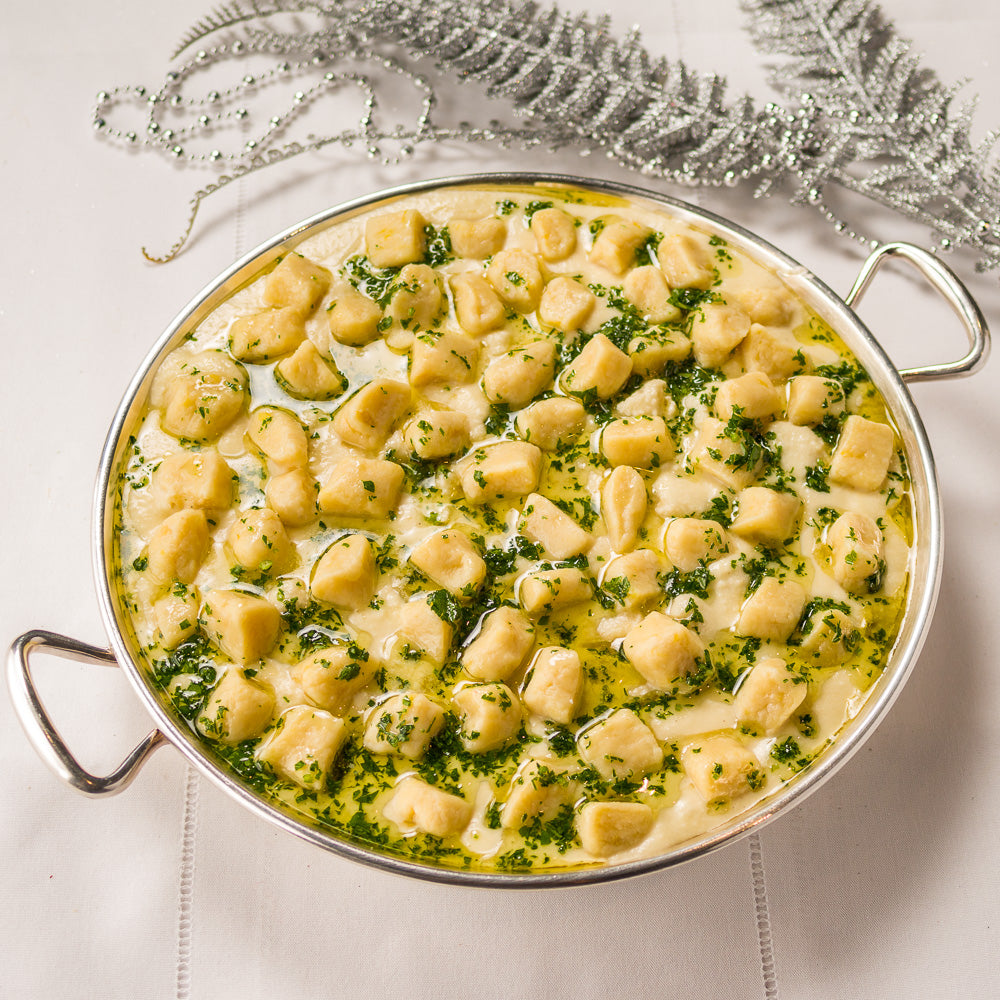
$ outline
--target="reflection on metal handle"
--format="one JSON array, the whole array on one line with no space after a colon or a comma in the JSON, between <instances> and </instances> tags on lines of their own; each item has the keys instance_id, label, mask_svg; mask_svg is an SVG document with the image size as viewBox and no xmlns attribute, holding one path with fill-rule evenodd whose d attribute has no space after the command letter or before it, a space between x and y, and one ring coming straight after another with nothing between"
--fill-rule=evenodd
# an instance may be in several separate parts
<instances>
[{"instance_id":1,"label":"reflection on metal handle","mask_svg":"<svg viewBox=\"0 0 1000 1000\"><path fill-rule=\"evenodd\" d=\"M990 339L988 327L980 308L955 273L931 253L914 245L903 243L883 244L869 256L845 302L853 308L862 297L880 266L890 257L898 257L911 263L948 302L964 325L970 340L970 350L963 358L951 363L900 370L900 375L907 382L925 381L940 377L959 376L974 374L984 365L989 355Z\"/></svg>"},{"instance_id":2,"label":"reflection on metal handle","mask_svg":"<svg viewBox=\"0 0 1000 1000\"><path fill-rule=\"evenodd\" d=\"M80 792L94 796L115 794L125 788L132 780L150 754L167 740L159 730L154 730L135 748L115 771L106 776L96 776L82 768L66 747L39 700L29 669L29 657L33 650L40 648L66 659L116 666L116 661L109 651L58 634L36 629L21 636L12 645L8 654L7 680L16 713L32 745L48 766L65 782Z\"/></svg>"}]
</instances>

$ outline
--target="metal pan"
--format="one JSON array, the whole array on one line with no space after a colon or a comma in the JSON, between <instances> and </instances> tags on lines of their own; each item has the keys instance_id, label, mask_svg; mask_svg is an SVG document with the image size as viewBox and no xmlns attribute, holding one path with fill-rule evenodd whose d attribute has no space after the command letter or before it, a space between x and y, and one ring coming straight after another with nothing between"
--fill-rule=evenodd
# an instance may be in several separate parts
<instances>
[{"instance_id":1,"label":"metal pan","mask_svg":"<svg viewBox=\"0 0 1000 1000\"><path fill-rule=\"evenodd\" d=\"M906 383L972 375L986 362L990 337L981 311L954 273L926 250L898 242L878 247L865 262L853 288L843 300L801 265L765 241L729 221L675 199L621 184L560 175L504 173L446 178L402 186L332 208L285 231L244 257L192 299L160 337L126 390L111 427L101 456L93 524L93 560L102 616L111 647L105 650L47 631L34 630L16 638L8 655L7 678L16 712L36 751L63 781L87 795L109 795L125 789L157 747L170 743L210 780L244 806L283 829L322 848L367 865L432 881L488 887L542 888L602 882L654 871L699 857L764 824L807 797L851 757L874 730L899 693L920 651L936 603L942 564L942 528L939 490L930 446ZM154 371L165 356L216 307L272 259L328 226L409 195L474 186L505 186L566 186L626 199L660 209L729 241L775 273L836 331L867 370L898 429L911 474L915 530L905 614L889 661L862 709L818 760L753 808L707 834L640 861L581 870L498 873L445 869L377 853L288 813L258 795L217 762L153 686L126 639L125 616L114 585L115 475L131 429L145 406ZM41 649L75 661L120 666L157 726L110 775L97 776L81 767L57 732L37 694L30 672L31 653ZM899 258L914 267L951 305L968 335L969 349L958 361L898 371L853 309L884 262Z\"/></svg>"}]
</instances>

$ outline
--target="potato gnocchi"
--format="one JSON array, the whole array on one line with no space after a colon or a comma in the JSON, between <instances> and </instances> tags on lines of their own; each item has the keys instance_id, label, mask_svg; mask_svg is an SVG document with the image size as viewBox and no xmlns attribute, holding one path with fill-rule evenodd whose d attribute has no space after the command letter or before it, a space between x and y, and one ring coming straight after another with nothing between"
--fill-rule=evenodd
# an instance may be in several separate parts
<instances>
[{"instance_id":1,"label":"potato gnocchi","mask_svg":"<svg viewBox=\"0 0 1000 1000\"><path fill-rule=\"evenodd\" d=\"M282 255L203 320L161 363L121 468L121 598L150 677L221 763L263 796L352 842L425 863L488 872L617 864L665 852L749 809L815 760L857 710L886 661L902 618L913 529L905 457L880 395L844 343L779 280L728 242L660 211L584 191L509 187L426 193L335 222Z\"/></svg>"}]
</instances>

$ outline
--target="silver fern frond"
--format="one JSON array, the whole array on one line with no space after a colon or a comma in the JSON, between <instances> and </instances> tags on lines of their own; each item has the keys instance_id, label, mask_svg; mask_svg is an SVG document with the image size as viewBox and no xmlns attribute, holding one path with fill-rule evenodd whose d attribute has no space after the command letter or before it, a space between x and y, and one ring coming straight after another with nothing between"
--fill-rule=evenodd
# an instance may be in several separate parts
<instances>
[{"instance_id":1,"label":"silver fern frond","mask_svg":"<svg viewBox=\"0 0 1000 1000\"><path fill-rule=\"evenodd\" d=\"M270 3L259 2L259 0L236 0L214 8L187 31L175 47L171 57L176 58L186 50L210 35L237 25L281 13L299 6L276 0Z\"/></svg>"},{"instance_id":2,"label":"silver fern frond","mask_svg":"<svg viewBox=\"0 0 1000 1000\"><path fill-rule=\"evenodd\" d=\"M831 120L843 122L843 133L849 137L848 157L815 181L821 188L832 183L859 193L932 227L943 250L963 245L977 249L980 269L1000 266L1000 185L987 167L996 149L996 136L974 147L970 137L974 100L954 108L960 86L945 86L913 53L911 44L898 36L877 5L868 0L742 0L751 17L750 30L754 41L763 52L790 57L771 73L771 83L780 92L795 99L808 92Z\"/></svg>"},{"instance_id":3,"label":"silver fern frond","mask_svg":"<svg viewBox=\"0 0 1000 1000\"><path fill-rule=\"evenodd\" d=\"M672 75L663 62L653 63L634 35L622 45L610 34L608 18L590 19L560 13L556 8L543 8L532 0L512 0L497 4L470 4L456 0L429 4L421 0L374 0L358 7L349 24L367 39L387 39L406 48L414 56L433 59L459 77L484 83L489 94L510 100L516 111L545 122L558 122L574 131L582 142L616 147L629 156L630 131L638 126L649 150L650 124L657 121L660 143L653 156L677 156L721 132L729 133L740 124L739 105L725 105L719 78L692 74L684 68ZM733 149L731 167L741 166L741 151Z\"/></svg>"}]
</instances>

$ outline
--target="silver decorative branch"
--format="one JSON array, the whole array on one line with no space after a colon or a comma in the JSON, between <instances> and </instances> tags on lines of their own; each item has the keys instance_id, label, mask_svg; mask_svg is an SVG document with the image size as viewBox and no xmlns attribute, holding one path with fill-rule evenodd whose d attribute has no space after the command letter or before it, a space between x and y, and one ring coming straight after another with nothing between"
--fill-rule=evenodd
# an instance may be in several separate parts
<instances>
[{"instance_id":1,"label":"silver decorative branch","mask_svg":"<svg viewBox=\"0 0 1000 1000\"><path fill-rule=\"evenodd\" d=\"M199 50L171 71L158 92L125 87L100 95L94 123L108 137L159 149L178 160L226 164L229 168L193 196L187 230L164 259L182 249L202 199L238 177L330 143L360 144L387 163L410 154L415 143L453 139L530 146L596 148L641 173L693 185L731 185L752 179L756 196L772 193L779 184L797 201L815 206L841 233L871 243L830 208L825 197L831 185L862 195L930 227L939 250L963 247L975 252L979 269L1000 268L1000 169L991 163L997 136L971 145L971 106L953 110L956 88L946 88L917 58L870 0L743 0L757 47L788 59L771 81L789 105L757 105L748 95L728 100L722 78L649 56L635 30L621 40L610 32L608 19L572 16L530 0L236 0L209 13L183 37L177 56L224 34L227 40ZM433 120L436 92L416 67L428 59L457 81L477 81L491 96L504 99L527 121L526 127L441 125ZM347 86L356 87L364 103L358 123L335 133L282 142L290 124L324 96ZM188 91L193 77L211 65L248 55L277 57L277 67L262 74L246 74L234 87L193 98ZM403 78L421 99L413 124L383 123L377 101L386 74ZM319 79L295 93L287 110L257 123L246 106L269 84L319 74ZM235 151L198 151L198 141L238 122L260 130ZM148 108L143 136L110 126L108 116L120 104L140 101ZM319 24L305 31L298 16Z\"/></svg>"},{"instance_id":2,"label":"silver decorative branch","mask_svg":"<svg viewBox=\"0 0 1000 1000\"><path fill-rule=\"evenodd\" d=\"M1000 266L1000 171L989 166L999 136L993 132L975 147L970 139L974 101L956 110L952 107L960 87L945 87L935 74L923 67L908 42L899 38L878 7L867 0L741 0L751 17L750 32L760 51L790 57L770 75L774 88L791 99L801 101L806 93L824 112L826 133L842 137L843 151L817 179L821 187L831 183L862 195L931 227L941 250L965 245L978 251L983 269Z\"/></svg>"}]
</instances>

